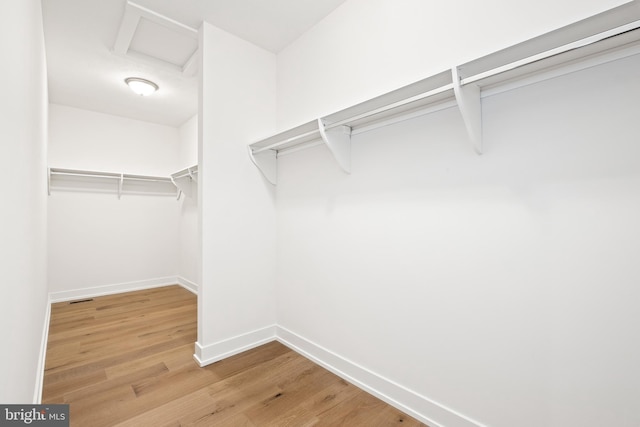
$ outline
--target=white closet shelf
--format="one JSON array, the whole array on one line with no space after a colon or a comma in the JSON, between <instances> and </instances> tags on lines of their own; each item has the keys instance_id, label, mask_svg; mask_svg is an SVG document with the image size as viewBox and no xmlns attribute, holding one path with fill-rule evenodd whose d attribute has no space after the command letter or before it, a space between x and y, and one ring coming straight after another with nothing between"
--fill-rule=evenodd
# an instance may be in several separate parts
<instances>
[{"instance_id":1,"label":"white closet shelf","mask_svg":"<svg viewBox=\"0 0 640 427\"><path fill-rule=\"evenodd\" d=\"M181 194L185 194L188 198L193 196L193 191L192 182L197 182L198 166L196 165L171 174L171 180L178 190L177 198L179 199Z\"/></svg>"},{"instance_id":2,"label":"white closet shelf","mask_svg":"<svg viewBox=\"0 0 640 427\"><path fill-rule=\"evenodd\" d=\"M635 0L628 3L544 34L466 63L457 67L462 85L476 83L483 87L501 83L530 74L543 72L568 65L573 62L591 58L609 52L626 48L640 39L640 2ZM605 57L601 62L608 62Z\"/></svg>"},{"instance_id":3,"label":"white closet shelf","mask_svg":"<svg viewBox=\"0 0 640 427\"><path fill-rule=\"evenodd\" d=\"M249 156L268 181L275 185L277 181L277 156L323 143L327 146L339 165L345 172L350 173L350 137L354 134L455 105L459 107L471 144L478 154L482 154L482 130L481 97L494 91L506 90L514 86L543 80L628 56L640 53L640 0L636 0L507 48L455 67L372 99L266 138L249 145Z\"/></svg>"},{"instance_id":4,"label":"white closet shelf","mask_svg":"<svg viewBox=\"0 0 640 427\"><path fill-rule=\"evenodd\" d=\"M152 176L82 170L54 168L48 168L48 195L53 191L66 191L112 193L117 194L119 199L124 194L130 194L164 196L177 196L177 188L169 177Z\"/></svg>"},{"instance_id":5,"label":"white closet shelf","mask_svg":"<svg viewBox=\"0 0 640 427\"><path fill-rule=\"evenodd\" d=\"M277 134L249 145L249 154L252 160L272 184L277 182L276 163L277 155L291 152L317 145L320 141L325 143L340 166L346 173L350 173L350 136L370 129L372 125L386 124L420 111L433 108L438 109L454 100L454 88L451 71L445 71L372 99Z\"/></svg>"},{"instance_id":6,"label":"white closet shelf","mask_svg":"<svg viewBox=\"0 0 640 427\"><path fill-rule=\"evenodd\" d=\"M198 165L193 165L195 166L192 166L171 174L171 178L176 179L189 178L197 182Z\"/></svg>"}]
</instances>

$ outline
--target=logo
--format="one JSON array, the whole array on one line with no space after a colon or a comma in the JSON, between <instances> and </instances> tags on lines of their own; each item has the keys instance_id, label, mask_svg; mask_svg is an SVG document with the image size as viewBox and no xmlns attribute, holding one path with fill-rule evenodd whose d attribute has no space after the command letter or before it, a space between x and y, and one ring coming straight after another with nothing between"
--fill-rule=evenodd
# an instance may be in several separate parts
<instances>
[{"instance_id":1,"label":"logo","mask_svg":"<svg viewBox=\"0 0 640 427\"><path fill-rule=\"evenodd\" d=\"M51 427L69 427L69 405L63 405L59 404L53 405L0 405L0 427L9 426L28 426Z\"/></svg>"}]
</instances>

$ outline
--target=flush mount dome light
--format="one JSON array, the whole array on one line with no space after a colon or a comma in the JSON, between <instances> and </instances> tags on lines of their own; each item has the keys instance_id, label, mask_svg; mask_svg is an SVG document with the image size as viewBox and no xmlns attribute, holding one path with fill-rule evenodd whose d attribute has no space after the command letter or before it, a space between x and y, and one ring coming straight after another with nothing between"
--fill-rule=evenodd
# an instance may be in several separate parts
<instances>
[{"instance_id":1,"label":"flush mount dome light","mask_svg":"<svg viewBox=\"0 0 640 427\"><path fill-rule=\"evenodd\" d=\"M147 96L152 94L159 89L158 85L148 80L141 78L133 77L129 77L125 79L125 83L130 87L132 91L141 96Z\"/></svg>"}]
</instances>

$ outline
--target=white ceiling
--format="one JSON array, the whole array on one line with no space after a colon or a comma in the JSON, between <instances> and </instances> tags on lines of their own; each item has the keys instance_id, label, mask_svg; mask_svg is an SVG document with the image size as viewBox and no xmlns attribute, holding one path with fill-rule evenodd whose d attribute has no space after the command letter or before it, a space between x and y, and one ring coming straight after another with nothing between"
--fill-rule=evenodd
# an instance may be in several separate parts
<instances>
[{"instance_id":1,"label":"white ceiling","mask_svg":"<svg viewBox=\"0 0 640 427\"><path fill-rule=\"evenodd\" d=\"M42 0L49 83L49 102L178 127L197 113L197 92L198 80L192 62L197 46L196 31L203 20L272 52L277 53L347 0L132 0L135 5L128 5L126 0ZM154 81L161 89L150 97L137 97L124 85L124 79L130 76L141 77Z\"/></svg>"}]
</instances>

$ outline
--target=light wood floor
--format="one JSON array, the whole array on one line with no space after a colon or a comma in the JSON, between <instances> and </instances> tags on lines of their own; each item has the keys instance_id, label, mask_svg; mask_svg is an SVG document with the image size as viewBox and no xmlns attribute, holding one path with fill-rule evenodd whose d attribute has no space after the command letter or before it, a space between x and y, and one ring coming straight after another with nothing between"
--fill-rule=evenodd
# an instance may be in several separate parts
<instances>
[{"instance_id":1,"label":"light wood floor","mask_svg":"<svg viewBox=\"0 0 640 427\"><path fill-rule=\"evenodd\" d=\"M196 339L196 296L178 286L156 289L96 298L86 302L53 304L52 308L44 382L43 403L70 403L71 426L85 427L116 426L217 426L420 426L424 425L343 380L277 342L273 342L202 368L198 367L192 356Z\"/></svg>"}]
</instances>

